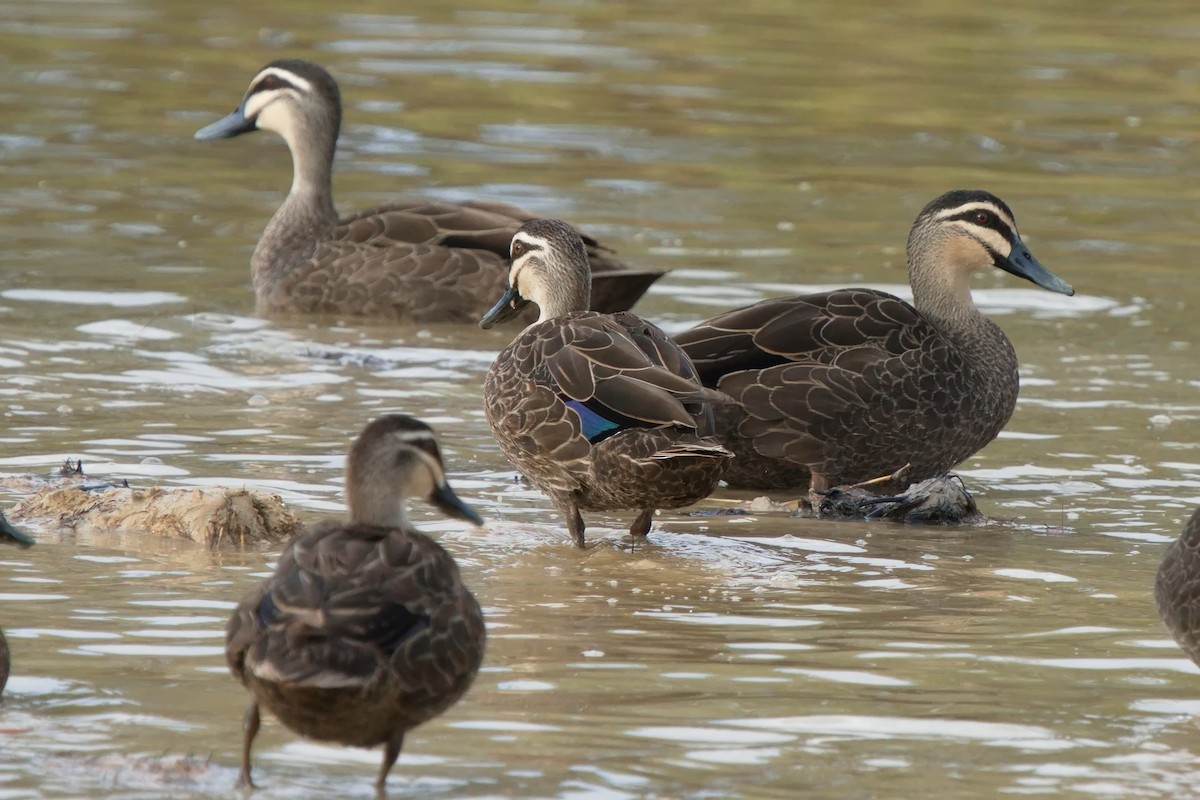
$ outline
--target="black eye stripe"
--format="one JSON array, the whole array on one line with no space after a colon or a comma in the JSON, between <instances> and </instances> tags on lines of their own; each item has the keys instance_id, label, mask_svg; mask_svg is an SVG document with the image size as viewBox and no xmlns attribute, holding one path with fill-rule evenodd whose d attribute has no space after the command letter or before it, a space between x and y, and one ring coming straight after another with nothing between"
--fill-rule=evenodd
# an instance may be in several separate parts
<instances>
[{"instance_id":1,"label":"black eye stripe","mask_svg":"<svg viewBox=\"0 0 1200 800\"><path fill-rule=\"evenodd\" d=\"M252 95L260 92L286 89L290 89L294 91L299 91L295 85L276 75L272 74L263 77L252 87L248 94Z\"/></svg>"},{"instance_id":2,"label":"black eye stripe","mask_svg":"<svg viewBox=\"0 0 1200 800\"><path fill-rule=\"evenodd\" d=\"M990 229L999 233L1007 239L1012 239L1016 232L1002 218L993 211L982 209L971 209L960 213L948 218L948 221L962 221L976 226ZM987 220L981 224L977 218L981 211L987 214Z\"/></svg>"},{"instance_id":3,"label":"black eye stripe","mask_svg":"<svg viewBox=\"0 0 1200 800\"><path fill-rule=\"evenodd\" d=\"M517 255L521 255L537 251L542 251L543 247L539 244L528 242L524 240L516 240L510 248L510 252L517 250Z\"/></svg>"}]
</instances>

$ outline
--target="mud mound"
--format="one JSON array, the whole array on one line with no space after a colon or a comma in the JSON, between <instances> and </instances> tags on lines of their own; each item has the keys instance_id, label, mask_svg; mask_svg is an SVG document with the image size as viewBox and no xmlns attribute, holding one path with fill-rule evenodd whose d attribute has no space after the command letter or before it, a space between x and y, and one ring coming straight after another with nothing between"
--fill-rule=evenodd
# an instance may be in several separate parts
<instances>
[{"instance_id":1,"label":"mud mound","mask_svg":"<svg viewBox=\"0 0 1200 800\"><path fill-rule=\"evenodd\" d=\"M121 487L89 491L74 487L47 487L22 500L8 511L9 517L48 527L71 529L77 532L144 531L163 537L180 538L202 543L211 549L277 542L295 536L303 526L278 496L238 489L221 488L193 489L133 489Z\"/></svg>"}]
</instances>

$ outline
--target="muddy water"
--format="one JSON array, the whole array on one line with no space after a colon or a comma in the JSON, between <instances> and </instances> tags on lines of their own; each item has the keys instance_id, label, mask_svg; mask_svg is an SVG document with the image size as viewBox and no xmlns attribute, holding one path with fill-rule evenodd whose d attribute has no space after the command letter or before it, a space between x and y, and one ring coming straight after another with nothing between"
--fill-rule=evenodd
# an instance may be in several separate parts
<instances>
[{"instance_id":1,"label":"muddy water","mask_svg":"<svg viewBox=\"0 0 1200 800\"><path fill-rule=\"evenodd\" d=\"M6 57L0 181L0 389L5 409L0 470L44 472L75 456L91 473L168 486L243 484L277 491L312 519L340 512L341 452L365 420L386 409L416 413L439 427L456 484L491 520L483 533L415 513L456 555L490 616L487 668L466 702L411 736L390 787L394 796L566 798L1192 796L1199 771L1200 678L1159 627L1148 592L1159 554L1200 497L1200 380L1196 372L1197 86L1195 17L1190 3L922 4L919 16L837 3L521 3L396 4L366 0L341 13L324 3L10 3L0 7L0 48ZM191 131L231 109L258 65L285 54L326 61L341 80L348 107L335 188L344 211L408 194L506 199L585 223L638 265L675 269L639 307L644 315L677 328L732 304L811 287L902 284L906 227L925 200L958 185L992 189L1012 204L1033 251L1080 290L1074 299L1045 294L1003 275L979 275L977 298L1007 329L1022 358L1023 396L1008 431L961 470L989 515L1017 521L1011 529L939 531L786 519L661 516L648 544L630 553L619 515L592 519L590 552L572 550L544 498L517 483L487 434L477 394L503 332L253 318L248 254L291 178L283 144L267 136L195 144ZM0 551L0 618L14 648L15 672L0 712L0 798L228 797L235 778L243 694L224 671L220 635L231 603L272 565L275 552L209 555L191 545L130 535L82 538L44 532L35 551ZM256 753L262 798L368 796L378 753L308 745L268 722Z\"/></svg>"}]
</instances>

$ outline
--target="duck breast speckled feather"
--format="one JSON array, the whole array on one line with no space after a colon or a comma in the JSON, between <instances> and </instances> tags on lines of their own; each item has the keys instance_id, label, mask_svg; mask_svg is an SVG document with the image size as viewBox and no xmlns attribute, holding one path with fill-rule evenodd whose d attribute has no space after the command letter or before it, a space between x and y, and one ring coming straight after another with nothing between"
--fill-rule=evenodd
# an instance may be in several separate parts
<instances>
[{"instance_id":1,"label":"duck breast speckled feather","mask_svg":"<svg viewBox=\"0 0 1200 800\"><path fill-rule=\"evenodd\" d=\"M337 83L323 67L308 61L289 59L270 62L254 77L238 109L194 134L200 140L228 138L257 130L273 130L285 140L293 156L293 184L286 199L266 228L252 256L252 273L259 314L346 314L429 322L476 321L505 286L508 243L521 224L535 217L527 211L501 203L403 202L372 208L339 220L332 199L332 166L343 110ZM592 301L599 311L628 310L663 273L629 268L593 239L583 235L597 269Z\"/></svg>"},{"instance_id":2,"label":"duck breast speckled feather","mask_svg":"<svg viewBox=\"0 0 1200 800\"><path fill-rule=\"evenodd\" d=\"M1180 537L1169 546L1160 564L1155 581L1155 597L1158 613L1177 643L1194 662L1200 665L1200 508L1192 514Z\"/></svg>"},{"instance_id":3,"label":"duck breast speckled feather","mask_svg":"<svg viewBox=\"0 0 1200 800\"><path fill-rule=\"evenodd\" d=\"M465 694L483 661L485 626L479 605L463 583L455 561L439 544L414 529L405 518L404 496L423 496L448 515L482 524L477 514L454 495L446 481L437 444L429 427L410 417L389 414L367 425L348 455L346 482L350 521L315 524L286 547L273 574L249 593L232 614L225 636L228 668L253 695L246 714L241 784L250 785L250 749L258 728L260 704L301 736L360 747L386 746L377 784L382 788L407 731L445 711Z\"/></svg>"},{"instance_id":4,"label":"duck breast speckled feather","mask_svg":"<svg viewBox=\"0 0 1200 800\"><path fill-rule=\"evenodd\" d=\"M26 549L34 544L34 540L30 537L10 524L4 514L0 512L0 544L12 544ZM10 653L7 642L2 630L0 630L0 694L2 694L7 682L10 672Z\"/></svg>"},{"instance_id":5,"label":"duck breast speckled feather","mask_svg":"<svg viewBox=\"0 0 1200 800\"><path fill-rule=\"evenodd\" d=\"M706 386L718 388L738 402L717 408L717 436L736 456L725 479L732 487L765 490L809 488L813 492L888 475L910 464L904 479L885 484L879 491L899 491L909 484L942 474L995 438L1013 413L1019 386L1018 363L1012 345L998 326L979 312L972 300L967 278L973 272L995 266L1054 292L1073 294L1073 289L1035 260L1019 236L1011 210L998 197L983 191L952 191L927 204L915 221L906 247L913 304L878 290L854 288L769 300L720 315L676 336Z\"/></svg>"},{"instance_id":6,"label":"duck breast speckled feather","mask_svg":"<svg viewBox=\"0 0 1200 800\"><path fill-rule=\"evenodd\" d=\"M656 508L676 508L696 502L713 492L731 454L712 438L712 403L726 398L701 386L690 360L660 329L630 313L604 314L587 311L588 263L584 245L571 227L554 219L527 222L513 238L509 288L481 323L486 327L519 313L531 301L541 309L540 320L526 328L496 357L484 383L485 411L493 433L508 459L548 496L562 514L577 545L584 547L584 525L579 511L639 510L631 529L633 535L646 535Z\"/></svg>"}]
</instances>

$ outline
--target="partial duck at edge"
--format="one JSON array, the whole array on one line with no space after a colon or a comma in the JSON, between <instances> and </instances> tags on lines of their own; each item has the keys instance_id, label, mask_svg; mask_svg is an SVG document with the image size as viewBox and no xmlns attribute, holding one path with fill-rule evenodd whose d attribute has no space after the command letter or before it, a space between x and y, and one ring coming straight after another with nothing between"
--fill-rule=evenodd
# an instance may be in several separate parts
<instances>
[{"instance_id":1,"label":"partial duck at edge","mask_svg":"<svg viewBox=\"0 0 1200 800\"><path fill-rule=\"evenodd\" d=\"M958 190L937 197L920 212L909 233L907 259L913 303L873 289L849 288L809 295L771 299L717 316L675 336L706 386L719 389L738 402L717 408L717 437L736 455L725 478L731 487L763 490L810 489L810 494L899 472L908 463L905 480L880 487L880 491L898 491L915 482L943 474L994 439L1013 413L1019 388L1018 360L1009 339L972 303L969 275L994 266L1051 291L1072 296L1075 290L1039 263L1019 236L1011 209L989 192Z\"/></svg>"},{"instance_id":2,"label":"partial duck at edge","mask_svg":"<svg viewBox=\"0 0 1200 800\"><path fill-rule=\"evenodd\" d=\"M12 544L25 549L31 546L36 542L30 537L10 524L2 512L0 515L0 543ZM7 682L10 672L11 662L10 653L7 642L2 630L0 630L0 694L2 694Z\"/></svg>"},{"instance_id":3,"label":"partial duck at edge","mask_svg":"<svg viewBox=\"0 0 1200 800\"><path fill-rule=\"evenodd\" d=\"M1168 547L1157 571L1154 592L1157 610L1165 625L1181 648L1196 664L1200 666L1200 508L1188 520L1180 537Z\"/></svg>"},{"instance_id":4,"label":"partial duck at edge","mask_svg":"<svg viewBox=\"0 0 1200 800\"><path fill-rule=\"evenodd\" d=\"M196 132L196 140L225 139L257 130L275 131L286 141L293 158L293 183L287 197L265 229L251 259L258 314L341 314L431 322L472 322L478 320L505 286L508 245L516 230L535 215L504 203L397 202L339 218L332 197L332 169L343 109L337 83L324 67L302 59L274 60L257 72L236 111ZM629 309L663 273L633 269L613 257L610 250L582 232L594 265L592 301L596 310L609 312Z\"/></svg>"}]
</instances>

